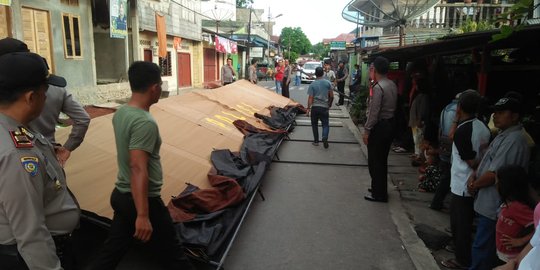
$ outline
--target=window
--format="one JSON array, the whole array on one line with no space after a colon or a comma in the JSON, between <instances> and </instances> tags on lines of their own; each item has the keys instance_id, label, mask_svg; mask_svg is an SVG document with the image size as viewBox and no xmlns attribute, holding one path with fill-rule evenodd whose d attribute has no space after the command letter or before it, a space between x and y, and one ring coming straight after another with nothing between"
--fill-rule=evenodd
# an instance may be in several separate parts
<instances>
[{"instance_id":1,"label":"window","mask_svg":"<svg viewBox=\"0 0 540 270\"><path fill-rule=\"evenodd\" d=\"M166 58L159 57L159 65L161 69L161 76L172 76L172 65L171 60L172 62L171 56L171 52L167 52L167 54Z\"/></svg>"},{"instance_id":2,"label":"window","mask_svg":"<svg viewBox=\"0 0 540 270\"><path fill-rule=\"evenodd\" d=\"M79 5L79 0L61 0L61 3L68 5L77 6Z\"/></svg>"},{"instance_id":3,"label":"window","mask_svg":"<svg viewBox=\"0 0 540 270\"><path fill-rule=\"evenodd\" d=\"M65 58L82 58L82 46L80 32L80 17L75 15L67 14L63 14L63 21L64 43Z\"/></svg>"}]
</instances>

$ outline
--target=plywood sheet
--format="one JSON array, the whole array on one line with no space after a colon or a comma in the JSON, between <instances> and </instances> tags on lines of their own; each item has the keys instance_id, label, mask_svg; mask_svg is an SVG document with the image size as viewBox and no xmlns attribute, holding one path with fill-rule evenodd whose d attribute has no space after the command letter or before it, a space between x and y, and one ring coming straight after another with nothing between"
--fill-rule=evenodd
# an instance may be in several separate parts
<instances>
[{"instance_id":1,"label":"plywood sheet","mask_svg":"<svg viewBox=\"0 0 540 270\"><path fill-rule=\"evenodd\" d=\"M284 107L295 102L243 80L218 89L204 90L164 99L151 107L151 113L157 121L162 139L161 155L164 177L164 185L162 189L162 197L166 204L174 196L178 195L188 183L204 188L209 187L207 174L211 168L210 155L214 149L228 149L238 151L243 141L243 134L235 128L232 122L238 119L243 120L259 128L271 129L254 116L254 112L268 114L268 106ZM113 213L108 200L115 183L117 173L116 152L112 122L112 113L92 120L85 140L79 148L73 152L65 168L69 186L77 198L82 208L111 219ZM63 142L69 134L71 128L64 128L57 131L57 140Z\"/></svg>"}]
</instances>

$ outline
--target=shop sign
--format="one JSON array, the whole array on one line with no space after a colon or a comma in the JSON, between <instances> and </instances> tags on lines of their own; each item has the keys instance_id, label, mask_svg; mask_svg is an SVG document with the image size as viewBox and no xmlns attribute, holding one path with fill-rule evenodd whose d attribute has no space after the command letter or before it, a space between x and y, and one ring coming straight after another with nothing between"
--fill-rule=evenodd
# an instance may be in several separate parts
<instances>
[{"instance_id":1,"label":"shop sign","mask_svg":"<svg viewBox=\"0 0 540 270\"><path fill-rule=\"evenodd\" d=\"M263 53L263 47L251 47L250 50L250 57L253 58L262 58L264 56Z\"/></svg>"},{"instance_id":2,"label":"shop sign","mask_svg":"<svg viewBox=\"0 0 540 270\"><path fill-rule=\"evenodd\" d=\"M345 50L346 48L346 42L344 41L333 41L331 42L330 43L330 50Z\"/></svg>"}]
</instances>

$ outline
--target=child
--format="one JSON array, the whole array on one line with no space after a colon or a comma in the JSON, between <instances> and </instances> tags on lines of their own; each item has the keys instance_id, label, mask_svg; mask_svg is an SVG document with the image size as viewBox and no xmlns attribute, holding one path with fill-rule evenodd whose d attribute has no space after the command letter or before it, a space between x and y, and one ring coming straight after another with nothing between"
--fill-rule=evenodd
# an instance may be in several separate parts
<instances>
[{"instance_id":1,"label":"child","mask_svg":"<svg viewBox=\"0 0 540 270\"><path fill-rule=\"evenodd\" d=\"M502 202L496 226L496 244L498 257L503 261L507 262L516 257L531 238L534 232L533 211L536 204L530 195L526 172L521 166L511 165L500 168L497 172L497 188Z\"/></svg>"},{"instance_id":2,"label":"child","mask_svg":"<svg viewBox=\"0 0 540 270\"><path fill-rule=\"evenodd\" d=\"M424 140L421 147L423 153L426 158L426 162L419 169L420 176L419 177L418 191L423 192L433 192L437 187L440 181L441 172L438 166L439 159L438 154L438 149L436 145L426 140Z\"/></svg>"}]
</instances>

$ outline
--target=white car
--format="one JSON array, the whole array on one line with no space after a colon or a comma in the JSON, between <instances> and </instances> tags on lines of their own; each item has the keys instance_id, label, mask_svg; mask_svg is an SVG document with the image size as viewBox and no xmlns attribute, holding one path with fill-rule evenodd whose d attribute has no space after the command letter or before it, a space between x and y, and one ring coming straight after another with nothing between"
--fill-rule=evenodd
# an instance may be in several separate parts
<instances>
[{"instance_id":1,"label":"white car","mask_svg":"<svg viewBox=\"0 0 540 270\"><path fill-rule=\"evenodd\" d=\"M310 62L306 62L303 66L303 72L301 75L301 81L304 82L313 82L315 79L315 69L318 67L322 67L322 63L321 62L311 61Z\"/></svg>"}]
</instances>

